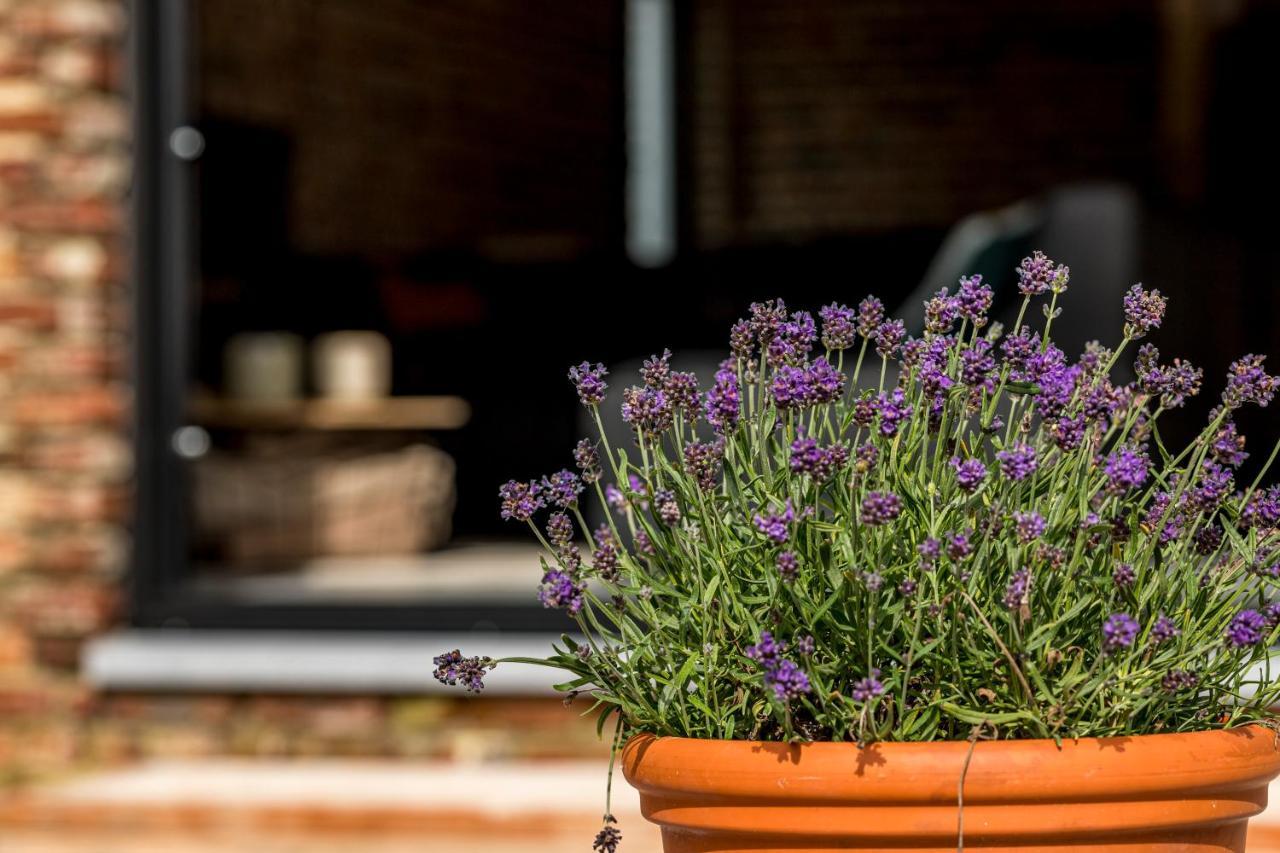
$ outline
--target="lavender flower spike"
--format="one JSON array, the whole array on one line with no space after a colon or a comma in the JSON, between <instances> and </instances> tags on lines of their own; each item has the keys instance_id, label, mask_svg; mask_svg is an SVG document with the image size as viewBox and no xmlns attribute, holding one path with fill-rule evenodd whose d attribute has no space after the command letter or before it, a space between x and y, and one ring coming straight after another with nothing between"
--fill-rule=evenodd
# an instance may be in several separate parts
<instances>
[{"instance_id":1,"label":"lavender flower spike","mask_svg":"<svg viewBox=\"0 0 1280 853\"><path fill-rule=\"evenodd\" d=\"M592 367L590 362L584 361L579 366L571 368L568 373L569 378L574 384L580 400L584 405L596 405L604 400L608 386L603 379L608 375L608 371L603 364L598 363Z\"/></svg>"},{"instance_id":2,"label":"lavender flower spike","mask_svg":"<svg viewBox=\"0 0 1280 853\"><path fill-rule=\"evenodd\" d=\"M1123 302L1125 320L1124 333L1126 337L1137 340L1145 336L1148 332L1159 328L1164 316L1167 299L1161 295L1159 290L1145 290L1141 284L1135 284L1124 297Z\"/></svg>"},{"instance_id":3,"label":"lavender flower spike","mask_svg":"<svg viewBox=\"0 0 1280 853\"><path fill-rule=\"evenodd\" d=\"M1268 629L1266 618L1256 610L1248 609L1242 611L1235 616L1229 626L1226 635L1227 645L1237 648L1256 645L1265 639Z\"/></svg>"},{"instance_id":4,"label":"lavender flower spike","mask_svg":"<svg viewBox=\"0 0 1280 853\"><path fill-rule=\"evenodd\" d=\"M1139 623L1126 613L1121 612L1111 615L1104 623L1102 629L1104 649L1112 652L1131 647L1135 641L1139 628Z\"/></svg>"},{"instance_id":5,"label":"lavender flower spike","mask_svg":"<svg viewBox=\"0 0 1280 853\"><path fill-rule=\"evenodd\" d=\"M440 682L449 686L462 685L467 692L480 693L484 688L483 679L487 672L496 666L496 662L487 657L463 657L458 649L437 656L432 660L435 666L434 677Z\"/></svg>"}]
</instances>

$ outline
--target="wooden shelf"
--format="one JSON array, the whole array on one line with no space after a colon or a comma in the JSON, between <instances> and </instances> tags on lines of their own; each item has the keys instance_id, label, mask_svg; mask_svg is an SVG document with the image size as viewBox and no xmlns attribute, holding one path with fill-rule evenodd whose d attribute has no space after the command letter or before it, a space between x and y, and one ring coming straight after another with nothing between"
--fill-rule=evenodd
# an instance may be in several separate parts
<instances>
[{"instance_id":1,"label":"wooden shelf","mask_svg":"<svg viewBox=\"0 0 1280 853\"><path fill-rule=\"evenodd\" d=\"M209 428L305 430L452 430L462 428L470 420L471 409L466 400L455 396L392 397L367 401L347 401L320 399L273 402L242 401L197 395L192 401L189 414L193 423Z\"/></svg>"}]
</instances>

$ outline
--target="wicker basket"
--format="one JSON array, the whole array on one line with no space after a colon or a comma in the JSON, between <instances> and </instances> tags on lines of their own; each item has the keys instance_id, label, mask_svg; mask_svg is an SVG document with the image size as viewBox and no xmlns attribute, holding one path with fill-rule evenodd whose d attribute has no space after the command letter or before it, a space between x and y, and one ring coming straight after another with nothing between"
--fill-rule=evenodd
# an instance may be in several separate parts
<instances>
[{"instance_id":1,"label":"wicker basket","mask_svg":"<svg viewBox=\"0 0 1280 853\"><path fill-rule=\"evenodd\" d=\"M336 555L388 555L417 553L444 545L450 537L452 512L455 504L455 462L438 448L417 444L402 449L373 451L354 448L320 450L301 448L239 454L220 452L211 454L195 464L195 513L199 536L234 563L261 562Z\"/></svg>"}]
</instances>

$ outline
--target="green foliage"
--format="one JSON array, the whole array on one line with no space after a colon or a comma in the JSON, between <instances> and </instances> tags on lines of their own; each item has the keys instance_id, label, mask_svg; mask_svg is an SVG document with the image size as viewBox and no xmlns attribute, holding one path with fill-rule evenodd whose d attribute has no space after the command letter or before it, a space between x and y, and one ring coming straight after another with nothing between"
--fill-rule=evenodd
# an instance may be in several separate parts
<instances>
[{"instance_id":1,"label":"green foliage","mask_svg":"<svg viewBox=\"0 0 1280 853\"><path fill-rule=\"evenodd\" d=\"M618 711L627 730L704 739L963 740L980 723L1007 738L1143 734L1229 726L1262 717L1278 693L1268 674L1246 681L1247 668L1265 660L1279 615L1266 606L1277 569L1276 491L1233 482L1240 459L1231 414L1245 400L1268 403L1275 380L1233 366L1232 391L1199 436L1174 455L1160 441L1159 417L1198 386L1199 373L1179 362L1162 368L1144 347L1135 384L1114 385L1111 376L1123 352L1153 324L1131 320L1116 351L1094 347L1072 365L1046 340L1066 272L1056 281L1043 335L1029 335L1019 316L1003 359L981 364L1010 339L975 315L946 324L947 302L931 304L931 331L904 347L902 361L876 356L873 329L852 348L812 354L802 315L785 315L779 303L753 307L752 342L723 365L718 386L736 388L740 416L710 431L699 408L679 407L668 393L654 418L635 413L644 401L626 391L636 446L600 449L605 472L588 487L606 509L608 528L588 530L574 500L561 504L586 544L584 555L527 520L548 551L543 601L574 611L581 635L564 639L544 662L567 674L559 689L591 701L601 720ZM835 399L789 403L787 384L824 358L839 372L856 351L851 372ZM961 483L957 465L978 459L987 471L980 484ZM1035 453L1033 472L999 454L1025 445ZM714 458L710 477L689 461L708 448ZM865 505L875 494L896 496L899 510ZM599 554L607 542L620 550L616 573ZM660 368L647 377L652 392L671 390ZM761 650L762 631L787 648L772 656ZM551 589L558 577L582 584L562 594ZM793 663L803 679L778 673L779 659ZM1245 610L1255 610L1258 632L1239 622ZM808 463L837 447L825 466ZM621 492L609 506L606 483Z\"/></svg>"}]
</instances>

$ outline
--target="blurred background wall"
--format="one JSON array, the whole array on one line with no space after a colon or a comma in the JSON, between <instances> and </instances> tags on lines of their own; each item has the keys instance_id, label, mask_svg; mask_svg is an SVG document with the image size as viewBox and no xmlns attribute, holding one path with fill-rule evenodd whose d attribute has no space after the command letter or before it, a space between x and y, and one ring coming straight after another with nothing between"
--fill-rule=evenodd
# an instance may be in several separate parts
<instances>
[{"instance_id":1,"label":"blurred background wall","mask_svg":"<svg viewBox=\"0 0 1280 853\"><path fill-rule=\"evenodd\" d=\"M1203 365L1213 379L1242 351L1275 351L1277 159L1265 131L1280 7L1270 0L1051 0L1042 3L857 0L533 3L412 0L206 0L187 4L184 102L203 141L185 203L197 249L190 281L170 281L188 304L179 394L202 438L182 458L242 454L348 460L313 437L282 451L277 428L242 418L225 374L229 341L244 333L286 333L308 344L328 331L373 330L391 346L390 397L466 402L465 424L411 423L363 454L427 445L456 464L446 540L404 555L333 564L310 552L262 566L232 554L235 532L190 530L187 550L152 568L194 596L339 596L341 606L438 594L441 558L461 577L494 578L491 544L507 545L493 499L500 482L562 468L579 425L564 367L588 357L620 365L665 346L687 353L723 347L726 329L751 300L779 295L806 308L876 293L895 306L948 265L961 222L987 235L956 255L999 281L1037 238L1057 244L1081 280L1068 307L1083 334L1119 308L1088 288L1086 271L1123 269L1172 296L1161 348ZM132 157L129 8L122 0L0 0L0 770L17 779L77 763L141 756L242 754L519 755L599 754L592 731L552 699L517 696L471 704L407 691L291 694L260 688L122 690L87 682L80 664L86 642L146 624L133 545L163 533L134 525L133 418L130 343L161 329L135 327L130 285L138 278L129 210ZM635 109L635 34L657 7L657 56L669 69L670 201L665 250L647 258L628 253L636 193L665 174L642 171L634 142L656 117ZM488 580L466 587L466 631L502 626L485 614ZM531 601L537 566L510 574L512 593ZM1119 224L1098 228L1092 200L1101 197ZM1245 431L1266 434L1271 415L1251 413ZM183 505L200 498L176 472ZM311 386L286 411L308 413ZM361 586L376 563L381 593Z\"/></svg>"}]
</instances>

